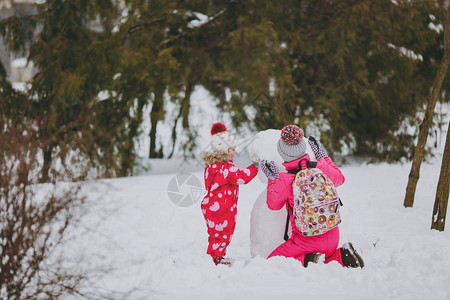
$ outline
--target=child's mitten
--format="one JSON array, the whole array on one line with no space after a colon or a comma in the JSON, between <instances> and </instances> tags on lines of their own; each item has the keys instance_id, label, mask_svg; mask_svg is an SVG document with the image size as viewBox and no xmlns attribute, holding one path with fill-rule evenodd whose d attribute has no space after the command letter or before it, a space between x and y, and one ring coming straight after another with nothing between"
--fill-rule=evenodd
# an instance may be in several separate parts
<instances>
[{"instance_id":1,"label":"child's mitten","mask_svg":"<svg viewBox=\"0 0 450 300\"><path fill-rule=\"evenodd\" d=\"M261 163L261 169L269 180L276 179L278 179L278 175L279 173L275 165L274 161L270 161L262 160Z\"/></svg>"},{"instance_id":2,"label":"child's mitten","mask_svg":"<svg viewBox=\"0 0 450 300\"><path fill-rule=\"evenodd\" d=\"M252 154L250 158L251 162L251 164L257 167L260 163L260 159L256 154L255 152L254 154Z\"/></svg>"},{"instance_id":3,"label":"child's mitten","mask_svg":"<svg viewBox=\"0 0 450 300\"><path fill-rule=\"evenodd\" d=\"M318 139L317 140L314 136L310 136L308 139L308 141L317 160L328 156L326 149L323 146Z\"/></svg>"}]
</instances>

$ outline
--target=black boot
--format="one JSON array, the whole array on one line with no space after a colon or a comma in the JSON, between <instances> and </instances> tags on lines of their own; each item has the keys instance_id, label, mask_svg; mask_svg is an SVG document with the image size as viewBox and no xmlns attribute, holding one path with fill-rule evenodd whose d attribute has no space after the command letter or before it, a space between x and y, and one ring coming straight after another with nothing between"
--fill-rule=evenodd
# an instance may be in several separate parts
<instances>
[{"instance_id":1,"label":"black boot","mask_svg":"<svg viewBox=\"0 0 450 300\"><path fill-rule=\"evenodd\" d=\"M223 257L216 257L218 258L213 258L213 260L215 264L216 265L220 265L218 264L225 265L231 267L232 263L232 261Z\"/></svg>"},{"instance_id":2,"label":"black boot","mask_svg":"<svg viewBox=\"0 0 450 300\"><path fill-rule=\"evenodd\" d=\"M305 269L307 267L309 262L317 263L322 254L323 253L316 252L312 252L314 253L309 253L305 255L304 264Z\"/></svg>"},{"instance_id":3,"label":"black boot","mask_svg":"<svg viewBox=\"0 0 450 300\"><path fill-rule=\"evenodd\" d=\"M364 266L364 262L362 258L357 252L354 248L351 242L349 242L348 245L343 245L340 249L342 260L343 265L346 267L355 268L359 268L357 267L363 268Z\"/></svg>"}]
</instances>

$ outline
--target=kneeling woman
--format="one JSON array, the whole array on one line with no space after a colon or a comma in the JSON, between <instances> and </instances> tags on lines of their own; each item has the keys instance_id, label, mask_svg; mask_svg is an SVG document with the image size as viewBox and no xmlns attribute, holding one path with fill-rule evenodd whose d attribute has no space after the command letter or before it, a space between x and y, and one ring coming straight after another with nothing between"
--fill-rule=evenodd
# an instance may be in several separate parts
<instances>
[{"instance_id":1,"label":"kneeling woman","mask_svg":"<svg viewBox=\"0 0 450 300\"><path fill-rule=\"evenodd\" d=\"M278 173L278 172L273 162L266 163L264 160L261 164L261 169L269 179L267 190L267 204L270 209L275 210L279 210L285 205L291 219L292 235L289 239L274 250L268 257L279 256L292 257L299 260L306 268L309 262L317 262L321 255L325 255L325 264L334 260L346 267L363 267L364 263L361 257L354 249L352 243L347 243L338 249L339 237L339 227L337 226L331 230L323 234L315 236L304 236L296 226L291 207L294 207L293 183L296 175L291 173ZM288 125L282 129L280 138L277 149L280 155L285 161L283 164L287 171L301 167L305 169L310 158L306 152L306 143L303 132L297 125ZM345 179L341 172L331 159L322 145L314 137L310 137L308 141L317 159L317 163L316 168L320 169L333 183L336 187L342 185Z\"/></svg>"}]
</instances>

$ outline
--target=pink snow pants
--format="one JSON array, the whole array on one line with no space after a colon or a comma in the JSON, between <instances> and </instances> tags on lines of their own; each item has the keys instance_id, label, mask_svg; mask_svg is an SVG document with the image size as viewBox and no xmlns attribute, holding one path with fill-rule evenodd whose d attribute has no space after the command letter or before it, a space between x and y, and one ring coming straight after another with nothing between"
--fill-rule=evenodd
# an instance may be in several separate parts
<instances>
[{"instance_id":1,"label":"pink snow pants","mask_svg":"<svg viewBox=\"0 0 450 300\"><path fill-rule=\"evenodd\" d=\"M337 227L319 236L305 237L298 233L294 232L292 237L287 241L275 249L268 257L269 258L275 256L293 257L298 260L304 265L304 260L307 253L319 252L325 254L325 259L324 263L328 263L334 260L341 264L343 266L340 250L340 248L337 248L339 241L339 227Z\"/></svg>"}]
</instances>

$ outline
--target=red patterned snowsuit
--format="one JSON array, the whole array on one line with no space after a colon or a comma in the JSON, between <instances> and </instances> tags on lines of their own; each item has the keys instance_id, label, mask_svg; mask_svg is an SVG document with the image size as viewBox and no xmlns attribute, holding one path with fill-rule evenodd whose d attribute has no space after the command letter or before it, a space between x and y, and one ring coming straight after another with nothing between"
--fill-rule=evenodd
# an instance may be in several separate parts
<instances>
[{"instance_id":1,"label":"red patterned snowsuit","mask_svg":"<svg viewBox=\"0 0 450 300\"><path fill-rule=\"evenodd\" d=\"M209 243L207 252L212 258L223 257L226 253L226 249L230 242L236 225L237 204L238 196L239 184L245 184L251 181L256 175L258 171L257 167L251 165L244 170L240 170L231 162L218 162L216 163L206 164L204 175L205 185L207 193L202 202L201 207L206 223L209 236L208 241Z\"/></svg>"}]
</instances>

